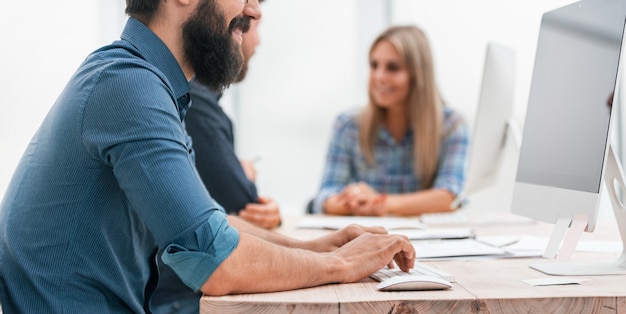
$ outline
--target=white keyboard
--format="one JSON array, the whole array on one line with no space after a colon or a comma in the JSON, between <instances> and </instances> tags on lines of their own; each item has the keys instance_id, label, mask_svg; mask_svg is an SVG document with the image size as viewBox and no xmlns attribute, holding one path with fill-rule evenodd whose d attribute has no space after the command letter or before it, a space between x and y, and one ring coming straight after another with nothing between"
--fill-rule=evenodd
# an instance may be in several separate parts
<instances>
[{"instance_id":1,"label":"white keyboard","mask_svg":"<svg viewBox=\"0 0 626 314\"><path fill-rule=\"evenodd\" d=\"M391 269L387 267L385 267L377 271L370 275L370 279L371 278L379 282L385 279L398 276L415 275L421 275L434 276L439 277L446 280L450 282L455 282L455 277L451 274L443 271L435 267L426 264L421 262L416 261L414 268L407 273L402 271L398 268Z\"/></svg>"}]
</instances>

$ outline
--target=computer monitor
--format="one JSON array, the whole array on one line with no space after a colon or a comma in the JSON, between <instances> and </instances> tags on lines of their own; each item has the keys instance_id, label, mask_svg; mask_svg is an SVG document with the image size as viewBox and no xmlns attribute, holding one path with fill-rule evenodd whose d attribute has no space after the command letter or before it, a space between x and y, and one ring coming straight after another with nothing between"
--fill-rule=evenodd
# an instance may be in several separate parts
<instances>
[{"instance_id":1,"label":"computer monitor","mask_svg":"<svg viewBox=\"0 0 626 314\"><path fill-rule=\"evenodd\" d=\"M601 192L604 188L603 179L608 187L620 230L622 241L626 242L626 211L614 192L617 183L623 191L623 178L620 165L610 144L611 113L617 82L626 16L626 0L584 0L544 13L541 22L525 122L512 201L512 213L554 224L555 228L544 256L564 259L571 255L584 229L590 232L596 227ZM626 259L623 254L618 261L606 263L558 263L551 261L530 266L545 273L561 275L626 273Z\"/></svg>"},{"instance_id":2,"label":"computer monitor","mask_svg":"<svg viewBox=\"0 0 626 314\"><path fill-rule=\"evenodd\" d=\"M513 49L497 43L489 42L486 49L478 107L472 133L468 158L468 169L464 189L455 200L451 207L458 208L472 194L492 186L495 184L502 157L507 140L512 140L517 154L519 132L511 122L513 112L515 79L515 53Z\"/></svg>"}]
</instances>

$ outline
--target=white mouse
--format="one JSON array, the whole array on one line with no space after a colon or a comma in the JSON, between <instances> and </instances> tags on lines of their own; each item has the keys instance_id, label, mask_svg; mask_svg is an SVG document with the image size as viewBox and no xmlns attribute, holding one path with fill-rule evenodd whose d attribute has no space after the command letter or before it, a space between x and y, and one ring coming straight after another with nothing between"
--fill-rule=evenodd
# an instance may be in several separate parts
<instances>
[{"instance_id":1,"label":"white mouse","mask_svg":"<svg viewBox=\"0 0 626 314\"><path fill-rule=\"evenodd\" d=\"M404 291L427 290L440 290L452 288L452 285L449 281L435 276L419 275L404 275L402 276L397 276L385 279L377 285L377 289L381 291Z\"/></svg>"}]
</instances>

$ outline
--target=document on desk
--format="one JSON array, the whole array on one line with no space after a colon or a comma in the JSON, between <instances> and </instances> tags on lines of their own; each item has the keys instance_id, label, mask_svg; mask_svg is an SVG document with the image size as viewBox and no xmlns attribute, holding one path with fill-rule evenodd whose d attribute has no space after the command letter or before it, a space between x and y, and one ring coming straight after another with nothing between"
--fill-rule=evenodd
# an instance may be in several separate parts
<instances>
[{"instance_id":1,"label":"document on desk","mask_svg":"<svg viewBox=\"0 0 626 314\"><path fill-rule=\"evenodd\" d=\"M373 226L378 226L383 227L387 230L402 229L420 229L424 228L424 224L421 223L418 218L392 217L379 217L357 216L320 216L310 215L302 218L298 224L298 228L329 229L340 229L351 224L357 224L368 227Z\"/></svg>"},{"instance_id":2,"label":"document on desk","mask_svg":"<svg viewBox=\"0 0 626 314\"><path fill-rule=\"evenodd\" d=\"M399 234L407 236L410 240L418 240L441 239L460 239L473 238L475 234L472 228L464 228L438 227L434 228L430 227L425 229L403 229L389 230L389 234Z\"/></svg>"},{"instance_id":3,"label":"document on desk","mask_svg":"<svg viewBox=\"0 0 626 314\"><path fill-rule=\"evenodd\" d=\"M549 237L542 237L531 235L523 235L493 236L482 236L475 238L479 241L504 249L511 254L509 257L538 257L542 256L549 240ZM622 241L592 241L584 240L579 242L576 248L576 252L609 253L618 253L622 251Z\"/></svg>"},{"instance_id":4,"label":"document on desk","mask_svg":"<svg viewBox=\"0 0 626 314\"><path fill-rule=\"evenodd\" d=\"M415 240L411 241L416 251L416 258L424 260L431 259L460 258L465 257L490 256L501 257L509 255L507 251L501 248L490 245L470 238L471 239L427 240Z\"/></svg>"},{"instance_id":5,"label":"document on desk","mask_svg":"<svg viewBox=\"0 0 626 314\"><path fill-rule=\"evenodd\" d=\"M542 256L549 239L545 238L527 235L508 235L506 236L483 236L477 237L478 241L497 247L504 249L509 253L509 257L538 257Z\"/></svg>"}]
</instances>

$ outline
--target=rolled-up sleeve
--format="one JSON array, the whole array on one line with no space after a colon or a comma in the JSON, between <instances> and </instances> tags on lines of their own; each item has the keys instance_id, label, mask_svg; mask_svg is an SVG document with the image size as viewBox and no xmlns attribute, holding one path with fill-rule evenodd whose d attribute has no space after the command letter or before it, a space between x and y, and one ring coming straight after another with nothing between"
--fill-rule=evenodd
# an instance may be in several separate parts
<instances>
[{"instance_id":1,"label":"rolled-up sleeve","mask_svg":"<svg viewBox=\"0 0 626 314\"><path fill-rule=\"evenodd\" d=\"M197 240L190 243L197 243L203 247L190 249L177 244L171 244L166 247L162 256L162 259L165 264L171 267L181 280L185 284L197 292L215 270L232 252L237 247L239 240L239 233L233 228L228 225L225 215L222 212L216 211L207 219L207 221L199 226L191 236L195 236Z\"/></svg>"}]
</instances>

